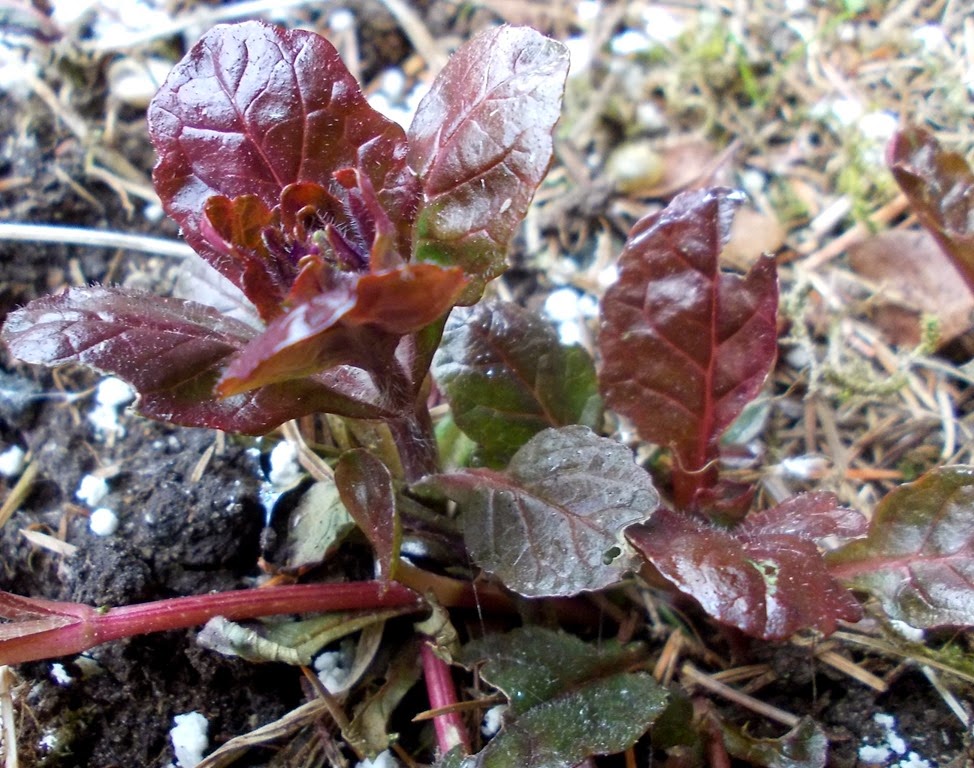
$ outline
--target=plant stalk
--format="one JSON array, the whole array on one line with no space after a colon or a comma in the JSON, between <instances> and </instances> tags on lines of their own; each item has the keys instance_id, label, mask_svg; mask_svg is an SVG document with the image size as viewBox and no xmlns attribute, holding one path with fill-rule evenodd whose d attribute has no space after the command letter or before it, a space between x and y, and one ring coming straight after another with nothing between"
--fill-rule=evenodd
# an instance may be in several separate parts
<instances>
[{"instance_id":1,"label":"plant stalk","mask_svg":"<svg viewBox=\"0 0 974 768\"><path fill-rule=\"evenodd\" d=\"M79 653L105 642L141 634L186 628L203 624L218 615L233 621L279 614L381 609L413 606L420 611L425 604L414 591L395 583L370 581L349 583L292 585L262 589L252 589L176 598L114 608L96 609L81 604L37 601L36 618L21 620L3 626L18 629L0 641L0 664L14 664ZM23 602L31 603L29 599L19 598Z\"/></svg>"},{"instance_id":2,"label":"plant stalk","mask_svg":"<svg viewBox=\"0 0 974 768\"><path fill-rule=\"evenodd\" d=\"M421 658L431 710L439 710L456 705L458 700L455 686L449 666L433 650L430 639L420 643ZM470 740L460 713L456 711L447 711L436 715L433 719L439 749L443 756L456 747L461 746L465 754L470 754L471 750Z\"/></svg>"}]
</instances>

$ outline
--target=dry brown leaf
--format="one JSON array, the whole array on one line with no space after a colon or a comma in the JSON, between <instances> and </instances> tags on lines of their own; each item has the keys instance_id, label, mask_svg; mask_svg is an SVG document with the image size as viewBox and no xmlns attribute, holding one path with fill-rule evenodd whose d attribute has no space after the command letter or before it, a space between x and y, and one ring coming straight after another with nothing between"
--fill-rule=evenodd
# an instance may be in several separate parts
<instances>
[{"instance_id":1,"label":"dry brown leaf","mask_svg":"<svg viewBox=\"0 0 974 768\"><path fill-rule=\"evenodd\" d=\"M746 272L766 253L775 253L783 246L786 232L774 214L761 212L752 208L742 207L737 213L732 224L729 239L720 255L721 265Z\"/></svg>"},{"instance_id":2,"label":"dry brown leaf","mask_svg":"<svg viewBox=\"0 0 974 768\"><path fill-rule=\"evenodd\" d=\"M880 286L874 321L892 343L902 346L913 346L919 343L921 336L920 318L924 314L933 315L940 323L940 343L946 343L969 329L974 309L974 296L967 288L962 278L930 234L925 231L894 230L877 234L849 248L849 256L852 267L859 275Z\"/></svg>"},{"instance_id":3,"label":"dry brown leaf","mask_svg":"<svg viewBox=\"0 0 974 768\"><path fill-rule=\"evenodd\" d=\"M726 167L726 153L734 148L718 152L711 143L701 138L690 136L683 136L657 146L647 141L631 142L620 147L611 163L614 172L618 177L621 167L625 166L624 178L618 179L621 189L627 193L642 198L666 199L683 190L703 185L717 185L726 184L730 181L722 172Z\"/></svg>"}]
</instances>

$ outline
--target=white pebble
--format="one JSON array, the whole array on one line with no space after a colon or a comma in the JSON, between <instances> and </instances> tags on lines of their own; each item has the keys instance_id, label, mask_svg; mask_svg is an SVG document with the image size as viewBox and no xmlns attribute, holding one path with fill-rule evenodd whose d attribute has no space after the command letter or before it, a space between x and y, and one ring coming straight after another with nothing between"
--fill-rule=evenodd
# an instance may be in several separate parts
<instances>
[{"instance_id":1,"label":"white pebble","mask_svg":"<svg viewBox=\"0 0 974 768\"><path fill-rule=\"evenodd\" d=\"M811 115L816 118L834 120L841 127L853 126L863 116L863 109L861 103L856 99L845 97L837 98L823 99L811 107Z\"/></svg>"},{"instance_id":2,"label":"white pebble","mask_svg":"<svg viewBox=\"0 0 974 768\"><path fill-rule=\"evenodd\" d=\"M588 36L574 36L565 40L564 43L568 50L570 64L569 77L584 74L590 71L590 66L593 56L593 52L591 42Z\"/></svg>"},{"instance_id":3,"label":"white pebble","mask_svg":"<svg viewBox=\"0 0 974 768\"><path fill-rule=\"evenodd\" d=\"M24 450L16 445L12 445L6 450L0 453L0 475L9 478L13 478L19 476L24 467L26 454Z\"/></svg>"},{"instance_id":4,"label":"white pebble","mask_svg":"<svg viewBox=\"0 0 974 768\"><path fill-rule=\"evenodd\" d=\"M373 759L366 759L358 763L356 768L398 768L399 764L392 755L390 751L387 750L380 753Z\"/></svg>"},{"instance_id":5,"label":"white pebble","mask_svg":"<svg viewBox=\"0 0 974 768\"><path fill-rule=\"evenodd\" d=\"M563 322L577 320L579 313L579 294L572 288L560 288L550 293L544 304L544 311L554 322Z\"/></svg>"},{"instance_id":6,"label":"white pebble","mask_svg":"<svg viewBox=\"0 0 974 768\"><path fill-rule=\"evenodd\" d=\"M173 747L177 764L182 768L192 768L202 761L204 753L208 746L208 720L200 713L195 711L174 716L174 726L170 732L170 737Z\"/></svg>"},{"instance_id":7,"label":"white pebble","mask_svg":"<svg viewBox=\"0 0 974 768\"><path fill-rule=\"evenodd\" d=\"M66 686L68 685L74 680L61 663L53 663L51 666L50 673L51 677L57 685Z\"/></svg>"},{"instance_id":8,"label":"white pebble","mask_svg":"<svg viewBox=\"0 0 974 768\"><path fill-rule=\"evenodd\" d=\"M907 757L899 761L896 768L931 768L929 761L921 757L915 752L911 751Z\"/></svg>"},{"instance_id":9,"label":"white pebble","mask_svg":"<svg viewBox=\"0 0 974 768\"><path fill-rule=\"evenodd\" d=\"M599 303L597 299L590 294L584 294L579 297L577 308L579 313L582 317L593 318L598 316L599 312Z\"/></svg>"},{"instance_id":10,"label":"white pebble","mask_svg":"<svg viewBox=\"0 0 974 768\"><path fill-rule=\"evenodd\" d=\"M873 722L887 730L889 730L895 727L895 718L893 715L885 713L876 713L873 717Z\"/></svg>"},{"instance_id":11,"label":"white pebble","mask_svg":"<svg viewBox=\"0 0 974 768\"><path fill-rule=\"evenodd\" d=\"M652 43L645 33L637 30L627 29L614 36L610 42L610 48L613 54L620 56L626 56L641 53L646 51L651 47Z\"/></svg>"},{"instance_id":12,"label":"white pebble","mask_svg":"<svg viewBox=\"0 0 974 768\"><path fill-rule=\"evenodd\" d=\"M485 738L489 738L498 733L503 724L503 717L508 707L505 704L492 707L485 712L481 726L481 732Z\"/></svg>"},{"instance_id":13,"label":"white pebble","mask_svg":"<svg viewBox=\"0 0 974 768\"><path fill-rule=\"evenodd\" d=\"M897 114L887 110L869 112L862 116L858 124L861 134L868 140L884 144L893 136L899 126L899 118Z\"/></svg>"},{"instance_id":14,"label":"white pebble","mask_svg":"<svg viewBox=\"0 0 974 768\"><path fill-rule=\"evenodd\" d=\"M898 755L902 755L906 753L907 749L907 745L904 739L894 731L890 731L887 735L887 743L893 752Z\"/></svg>"},{"instance_id":15,"label":"white pebble","mask_svg":"<svg viewBox=\"0 0 974 768\"><path fill-rule=\"evenodd\" d=\"M103 478L90 474L83 477L76 492L76 497L84 502L90 507L94 507L105 498L109 491L109 487L107 481Z\"/></svg>"},{"instance_id":16,"label":"white pebble","mask_svg":"<svg viewBox=\"0 0 974 768\"><path fill-rule=\"evenodd\" d=\"M664 43L674 41L684 32L685 26L684 22L660 4L645 5L642 11L642 15L645 25L646 32L652 39Z\"/></svg>"},{"instance_id":17,"label":"white pebble","mask_svg":"<svg viewBox=\"0 0 974 768\"><path fill-rule=\"evenodd\" d=\"M598 284L601 288L605 289L617 282L619 275L618 265L612 264L599 271L596 279Z\"/></svg>"},{"instance_id":18,"label":"white pebble","mask_svg":"<svg viewBox=\"0 0 974 768\"><path fill-rule=\"evenodd\" d=\"M89 519L89 528L91 532L98 536L109 536L115 533L119 526L119 520L117 515L113 510L103 507L94 510Z\"/></svg>"},{"instance_id":19,"label":"white pebble","mask_svg":"<svg viewBox=\"0 0 974 768\"><path fill-rule=\"evenodd\" d=\"M890 755L889 749L879 746L864 745L860 747L858 754L860 762L869 765L885 765Z\"/></svg>"},{"instance_id":20,"label":"white pebble","mask_svg":"<svg viewBox=\"0 0 974 768\"><path fill-rule=\"evenodd\" d=\"M157 203L149 203L143 207L143 215L148 222L153 223L160 223L163 219L165 214L161 205Z\"/></svg>"},{"instance_id":21,"label":"white pebble","mask_svg":"<svg viewBox=\"0 0 974 768\"><path fill-rule=\"evenodd\" d=\"M595 21L603 11L602 4L597 0L580 0L577 5L576 13L579 21L583 23Z\"/></svg>"},{"instance_id":22,"label":"white pebble","mask_svg":"<svg viewBox=\"0 0 974 768\"><path fill-rule=\"evenodd\" d=\"M135 397L135 393L132 387L124 381L116 377L107 377L100 382L97 387L95 396L98 403L108 406L119 406L124 405L132 401Z\"/></svg>"},{"instance_id":23,"label":"white pebble","mask_svg":"<svg viewBox=\"0 0 974 768\"><path fill-rule=\"evenodd\" d=\"M559 323L557 327L558 331L559 339L562 345L566 346L570 346L582 343L583 335L581 327L577 321L569 321L567 322Z\"/></svg>"},{"instance_id":24,"label":"white pebble","mask_svg":"<svg viewBox=\"0 0 974 768\"><path fill-rule=\"evenodd\" d=\"M331 15L329 19L329 26L332 31L337 32L344 31L353 28L355 24L355 17L353 13L346 9L337 9Z\"/></svg>"},{"instance_id":25,"label":"white pebble","mask_svg":"<svg viewBox=\"0 0 974 768\"><path fill-rule=\"evenodd\" d=\"M379 91L383 93L393 102L399 101L405 94L407 79L405 74L401 68L395 67L386 69L382 72L379 78Z\"/></svg>"},{"instance_id":26,"label":"white pebble","mask_svg":"<svg viewBox=\"0 0 974 768\"><path fill-rule=\"evenodd\" d=\"M269 482L278 488L286 488L298 482L302 476L302 470L297 461L297 449L290 441L285 440L278 443L271 452L270 459L270 469L268 475Z\"/></svg>"},{"instance_id":27,"label":"white pebble","mask_svg":"<svg viewBox=\"0 0 974 768\"><path fill-rule=\"evenodd\" d=\"M320 682L324 685L327 690L333 693L339 692L348 677L348 659L342 651L329 651L319 654L314 661L314 667Z\"/></svg>"},{"instance_id":28,"label":"white pebble","mask_svg":"<svg viewBox=\"0 0 974 768\"><path fill-rule=\"evenodd\" d=\"M121 407L134 399L136 393L127 383L115 377L108 377L100 382L96 391L96 405L88 415L89 420L100 437L113 434L120 436L124 435L124 429L118 420L118 412Z\"/></svg>"},{"instance_id":29,"label":"white pebble","mask_svg":"<svg viewBox=\"0 0 974 768\"><path fill-rule=\"evenodd\" d=\"M948 41L942 26L935 24L927 24L914 29L912 33L913 38L918 42L925 51L932 53L943 51L948 47Z\"/></svg>"}]
</instances>

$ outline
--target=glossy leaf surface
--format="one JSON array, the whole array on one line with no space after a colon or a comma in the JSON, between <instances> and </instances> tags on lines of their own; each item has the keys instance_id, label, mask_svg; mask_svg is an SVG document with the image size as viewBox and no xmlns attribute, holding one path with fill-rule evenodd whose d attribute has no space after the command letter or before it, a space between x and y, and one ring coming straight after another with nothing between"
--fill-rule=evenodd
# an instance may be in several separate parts
<instances>
[{"instance_id":1,"label":"glossy leaf surface","mask_svg":"<svg viewBox=\"0 0 974 768\"><path fill-rule=\"evenodd\" d=\"M463 303L474 303L480 296L484 283L503 272L508 245L552 159L552 129L559 116L569 56L565 46L528 28L503 26L481 33L459 49L437 77L429 93L420 104L409 131L409 163L421 180L424 198L417 222L417 259L447 266L459 265L473 281Z\"/></svg>"},{"instance_id":2,"label":"glossy leaf surface","mask_svg":"<svg viewBox=\"0 0 974 768\"><path fill-rule=\"evenodd\" d=\"M503 692L509 701L508 716L518 717L540 703L593 679L623 671L637 662L646 651L639 644L623 645L611 640L593 646L570 634L534 626L527 626L502 634L491 634L465 645L458 661L467 666L477 665L481 678Z\"/></svg>"},{"instance_id":3,"label":"glossy leaf surface","mask_svg":"<svg viewBox=\"0 0 974 768\"><path fill-rule=\"evenodd\" d=\"M934 470L913 483L896 488L880 501L874 513L866 538L851 542L828 557L828 565L833 575L853 587L867 591L879 598L888 616L922 628L951 625L968 626L974 624L974 466L955 466Z\"/></svg>"},{"instance_id":4,"label":"glossy leaf surface","mask_svg":"<svg viewBox=\"0 0 974 768\"><path fill-rule=\"evenodd\" d=\"M376 578L393 578L402 534L400 521L397 513L395 492L391 474L383 462L364 449L357 449L343 453L335 469L335 481L345 506L372 545L379 568Z\"/></svg>"},{"instance_id":5,"label":"glossy leaf surface","mask_svg":"<svg viewBox=\"0 0 974 768\"><path fill-rule=\"evenodd\" d=\"M816 542L827 530L831 519L838 531L853 532L861 529L852 516L858 514L834 506L830 513L811 497L811 501L812 522L803 522L801 504L793 503L790 509L753 514L733 530L710 525L692 516L661 507L649 522L628 528L627 536L664 578L695 599L709 615L748 634L769 640L785 640L799 630L810 628L829 635L839 620L856 621L862 614L857 600L828 573Z\"/></svg>"},{"instance_id":6,"label":"glossy leaf surface","mask_svg":"<svg viewBox=\"0 0 974 768\"><path fill-rule=\"evenodd\" d=\"M594 366L587 352L579 346L567 347L561 345L556 330L540 316L510 303L484 302L473 308L455 310L448 319L442 342L433 362L433 374L450 401L452 414L458 426L479 445L489 464L505 464L522 445L542 429L579 424L596 430L600 425L602 414Z\"/></svg>"},{"instance_id":7,"label":"glossy leaf surface","mask_svg":"<svg viewBox=\"0 0 974 768\"><path fill-rule=\"evenodd\" d=\"M9 315L1 336L13 355L28 363L48 365L75 363L124 379L141 394L138 411L147 416L189 426L202 426L258 435L287 419L319 410L362 416L379 413L370 384L348 370L338 369L316 377L258 389L237 397L217 399L212 391L224 363L254 337L255 329L203 305L121 289L90 287L40 299Z\"/></svg>"},{"instance_id":8,"label":"glossy leaf surface","mask_svg":"<svg viewBox=\"0 0 974 768\"><path fill-rule=\"evenodd\" d=\"M503 636L495 635L464 648L464 660L469 663L484 659L483 678L501 688L511 699L511 721L478 755L462 760L453 757L442 764L469 768L570 768L590 756L618 753L633 745L666 707L667 693L645 672L625 672L626 662L632 659L631 653L609 642L604 649L588 645L569 635L529 626Z\"/></svg>"},{"instance_id":9,"label":"glossy leaf surface","mask_svg":"<svg viewBox=\"0 0 974 768\"><path fill-rule=\"evenodd\" d=\"M678 467L688 473L697 472L717 457L717 439L761 388L775 358L778 290L774 260L762 258L745 277L720 271L718 257L729 235L734 212L743 195L720 188L679 195L664 211L641 220L633 228L619 262L620 277L602 299L602 325L599 341L604 360L599 380L607 405L633 421L643 438L676 450ZM677 501L687 507L692 500L693 488Z\"/></svg>"},{"instance_id":10,"label":"glossy leaf surface","mask_svg":"<svg viewBox=\"0 0 974 768\"><path fill-rule=\"evenodd\" d=\"M962 276L970 289L974 292L974 173L961 154L944 150L932 134L921 128L911 127L895 134L888 150L888 161L895 179L909 200L913 210L922 224L936 239Z\"/></svg>"},{"instance_id":11,"label":"glossy leaf surface","mask_svg":"<svg viewBox=\"0 0 974 768\"><path fill-rule=\"evenodd\" d=\"M203 229L203 210L208 199L221 195L231 199L249 195L268 209L278 205L284 188L295 182L311 182L326 187L332 185L335 171L358 168L366 174L390 219L399 223L400 248L407 248L419 190L406 164L406 141L403 129L371 108L333 46L320 35L301 30L288 30L257 21L218 26L210 30L170 74L149 107L149 134L159 155L153 178L167 213L178 223L191 246L242 290L245 263L208 241Z\"/></svg>"},{"instance_id":12,"label":"glossy leaf surface","mask_svg":"<svg viewBox=\"0 0 974 768\"><path fill-rule=\"evenodd\" d=\"M272 321L267 329L246 346L227 368L219 384L220 393L225 396L247 391L253 388L310 375L338 365L350 365L381 373L395 365L394 355L400 336L421 331L454 305L466 282L459 269L441 269L432 265L414 265L402 269L367 275L335 285L328 291L314 296Z\"/></svg>"},{"instance_id":13,"label":"glossy leaf surface","mask_svg":"<svg viewBox=\"0 0 974 768\"><path fill-rule=\"evenodd\" d=\"M647 518L660 500L648 474L634 463L630 450L619 443L599 437L586 428L575 426L541 431L516 453L505 472L475 469L429 477L414 487L418 491L444 495L460 504L465 540L474 563L498 577L509 588L525 596L563 596L604 588L618 581L634 563L621 532L628 524Z\"/></svg>"}]
</instances>

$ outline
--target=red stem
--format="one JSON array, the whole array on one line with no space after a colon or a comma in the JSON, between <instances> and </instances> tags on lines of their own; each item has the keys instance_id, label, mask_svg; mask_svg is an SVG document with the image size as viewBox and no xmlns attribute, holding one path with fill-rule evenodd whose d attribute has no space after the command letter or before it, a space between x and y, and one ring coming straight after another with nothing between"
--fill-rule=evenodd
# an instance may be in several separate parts
<instances>
[{"instance_id":1,"label":"red stem","mask_svg":"<svg viewBox=\"0 0 974 768\"><path fill-rule=\"evenodd\" d=\"M424 641L420 649L425 681L431 709L437 710L455 705L458 700L455 686L449 666L435 654L430 642ZM434 724L438 746L442 755L447 754L450 750L459 745L463 748L464 754L470 754L471 750L469 736L459 712L449 711L434 716Z\"/></svg>"},{"instance_id":2,"label":"red stem","mask_svg":"<svg viewBox=\"0 0 974 768\"><path fill-rule=\"evenodd\" d=\"M0 641L0 664L14 664L83 652L98 644L135 635L190 627L202 624L217 616L238 620L280 614L353 610L371 610L413 606L420 610L424 604L416 592L395 583L372 581L346 583L294 585L259 589L252 589L177 598L100 610L77 604L43 601L43 610L36 611L37 620L15 622L21 630L17 635Z\"/></svg>"},{"instance_id":3,"label":"red stem","mask_svg":"<svg viewBox=\"0 0 974 768\"><path fill-rule=\"evenodd\" d=\"M679 465L680 459L679 455L675 455L672 473L673 496L676 507L682 511L693 511L699 492L715 486L719 478L717 464L713 461L695 470L688 470Z\"/></svg>"}]
</instances>

